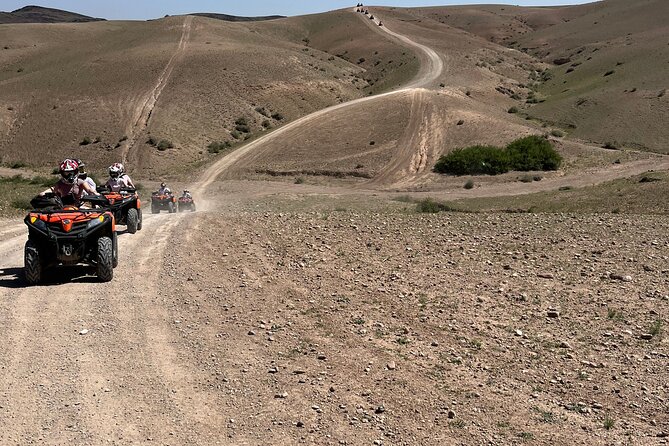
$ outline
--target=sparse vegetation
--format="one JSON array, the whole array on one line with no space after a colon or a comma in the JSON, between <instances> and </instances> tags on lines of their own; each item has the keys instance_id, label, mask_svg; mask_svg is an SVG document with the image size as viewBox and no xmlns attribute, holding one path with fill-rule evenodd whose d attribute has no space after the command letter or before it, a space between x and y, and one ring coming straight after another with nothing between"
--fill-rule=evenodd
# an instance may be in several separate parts
<instances>
[{"instance_id":1,"label":"sparse vegetation","mask_svg":"<svg viewBox=\"0 0 669 446\"><path fill-rule=\"evenodd\" d=\"M146 144L150 145L155 147L158 143L157 139L150 135L146 142Z\"/></svg>"},{"instance_id":2,"label":"sparse vegetation","mask_svg":"<svg viewBox=\"0 0 669 446\"><path fill-rule=\"evenodd\" d=\"M81 140L79 144L82 146L88 145L91 144L92 141L91 141L90 137L86 136Z\"/></svg>"},{"instance_id":3,"label":"sparse vegetation","mask_svg":"<svg viewBox=\"0 0 669 446\"><path fill-rule=\"evenodd\" d=\"M560 138L564 137L564 132L560 130L555 129L550 132L550 133L552 136Z\"/></svg>"},{"instance_id":4,"label":"sparse vegetation","mask_svg":"<svg viewBox=\"0 0 669 446\"><path fill-rule=\"evenodd\" d=\"M615 425L615 421L611 418L608 415L605 419L603 424L605 429L608 430L612 429Z\"/></svg>"},{"instance_id":5,"label":"sparse vegetation","mask_svg":"<svg viewBox=\"0 0 669 446\"><path fill-rule=\"evenodd\" d=\"M508 110L509 115L510 114L515 114L519 112L519 111L518 107L514 106L510 107Z\"/></svg>"},{"instance_id":6,"label":"sparse vegetation","mask_svg":"<svg viewBox=\"0 0 669 446\"><path fill-rule=\"evenodd\" d=\"M464 189L470 190L474 188L475 184L473 180L471 179L469 179L465 184L463 187L464 187Z\"/></svg>"},{"instance_id":7,"label":"sparse vegetation","mask_svg":"<svg viewBox=\"0 0 669 446\"><path fill-rule=\"evenodd\" d=\"M297 177L294 182L294 184L303 184L305 181L306 180L302 177Z\"/></svg>"},{"instance_id":8,"label":"sparse vegetation","mask_svg":"<svg viewBox=\"0 0 669 446\"><path fill-rule=\"evenodd\" d=\"M663 321L660 319L656 319L649 329L649 333L654 337L655 337L659 336L662 332Z\"/></svg>"},{"instance_id":9,"label":"sparse vegetation","mask_svg":"<svg viewBox=\"0 0 669 446\"><path fill-rule=\"evenodd\" d=\"M156 146L159 151L165 151L165 150L174 148L174 146L172 142L164 139L159 142Z\"/></svg>"},{"instance_id":10,"label":"sparse vegetation","mask_svg":"<svg viewBox=\"0 0 669 446\"><path fill-rule=\"evenodd\" d=\"M430 198L425 198L425 199L418 201L416 207L416 212L421 213L430 213L449 212L457 210L451 206L447 204L436 201Z\"/></svg>"},{"instance_id":11,"label":"sparse vegetation","mask_svg":"<svg viewBox=\"0 0 669 446\"><path fill-rule=\"evenodd\" d=\"M208 152L211 153L217 154L228 149L232 147L232 145L230 141L220 141L216 142L211 142L207 147Z\"/></svg>"},{"instance_id":12,"label":"sparse vegetation","mask_svg":"<svg viewBox=\"0 0 669 446\"><path fill-rule=\"evenodd\" d=\"M275 120L280 121L284 119L284 117L281 113L277 112L276 112L271 115L271 117Z\"/></svg>"}]
</instances>

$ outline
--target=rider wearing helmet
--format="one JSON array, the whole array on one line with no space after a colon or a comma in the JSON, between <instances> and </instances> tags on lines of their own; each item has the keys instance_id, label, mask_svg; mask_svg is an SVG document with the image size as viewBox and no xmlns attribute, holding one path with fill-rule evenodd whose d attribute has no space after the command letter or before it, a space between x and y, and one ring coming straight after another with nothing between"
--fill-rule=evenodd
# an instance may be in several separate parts
<instances>
[{"instance_id":1,"label":"rider wearing helmet","mask_svg":"<svg viewBox=\"0 0 669 446\"><path fill-rule=\"evenodd\" d=\"M162 182L158 191L159 194L162 195L169 195L172 193L170 189L167 186L165 182Z\"/></svg>"},{"instance_id":2,"label":"rider wearing helmet","mask_svg":"<svg viewBox=\"0 0 669 446\"><path fill-rule=\"evenodd\" d=\"M94 180L88 176L88 175L85 168L86 167L85 163L82 160L78 159L76 160L79 165L79 178L83 179L93 190L96 190L96 184Z\"/></svg>"},{"instance_id":3,"label":"rider wearing helmet","mask_svg":"<svg viewBox=\"0 0 669 446\"><path fill-rule=\"evenodd\" d=\"M59 172L61 176L59 180L53 187L46 190L41 193L42 196L48 193L52 193L67 201L72 201L75 206L79 206L81 199L85 193L92 195L99 195L94 187L92 187L83 179L79 177L79 163L73 159L66 159L59 165Z\"/></svg>"},{"instance_id":4,"label":"rider wearing helmet","mask_svg":"<svg viewBox=\"0 0 669 446\"><path fill-rule=\"evenodd\" d=\"M185 189L182 196L183 198L187 198L192 199L192 196L189 190Z\"/></svg>"},{"instance_id":5,"label":"rider wearing helmet","mask_svg":"<svg viewBox=\"0 0 669 446\"><path fill-rule=\"evenodd\" d=\"M109 167L109 173L110 177L105 186L110 190L116 192L120 191L123 188L135 188L135 185L127 174L125 174L125 170L123 164L119 163L116 163Z\"/></svg>"}]
</instances>

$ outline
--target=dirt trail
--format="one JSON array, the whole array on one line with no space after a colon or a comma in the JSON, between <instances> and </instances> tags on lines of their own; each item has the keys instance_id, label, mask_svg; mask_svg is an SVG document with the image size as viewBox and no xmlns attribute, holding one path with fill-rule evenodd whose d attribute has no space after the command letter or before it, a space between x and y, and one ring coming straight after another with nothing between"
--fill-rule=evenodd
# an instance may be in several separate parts
<instances>
[{"instance_id":1,"label":"dirt trail","mask_svg":"<svg viewBox=\"0 0 669 446\"><path fill-rule=\"evenodd\" d=\"M183 54L190 36L193 18L192 16L185 16L182 28L182 34L178 46L159 77L155 86L147 93L142 102L136 106L132 123L128 126L127 131L128 138L123 144L121 148L121 157L124 164L128 162L128 155L137 142L138 138L147 127L149 123L152 113L161 94L169 80L177 60L179 56Z\"/></svg>"}]
</instances>

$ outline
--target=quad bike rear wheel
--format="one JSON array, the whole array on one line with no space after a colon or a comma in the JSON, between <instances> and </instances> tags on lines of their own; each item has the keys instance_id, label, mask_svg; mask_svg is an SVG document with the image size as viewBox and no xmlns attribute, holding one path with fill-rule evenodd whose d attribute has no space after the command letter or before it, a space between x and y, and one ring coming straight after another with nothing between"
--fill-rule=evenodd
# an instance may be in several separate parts
<instances>
[{"instance_id":1,"label":"quad bike rear wheel","mask_svg":"<svg viewBox=\"0 0 669 446\"><path fill-rule=\"evenodd\" d=\"M97 261L97 275L100 280L104 282L108 282L112 280L113 276L113 262L114 252L112 239L107 236L98 238Z\"/></svg>"},{"instance_id":2,"label":"quad bike rear wheel","mask_svg":"<svg viewBox=\"0 0 669 446\"><path fill-rule=\"evenodd\" d=\"M169 213L174 213L175 211L174 207L174 203L170 202L169 204L168 202L168 207Z\"/></svg>"},{"instance_id":3,"label":"quad bike rear wheel","mask_svg":"<svg viewBox=\"0 0 669 446\"><path fill-rule=\"evenodd\" d=\"M40 282L42 278L42 267L39 250L36 244L32 241L28 240L25 245L24 252L24 275L26 282L30 285L34 285Z\"/></svg>"},{"instance_id":4,"label":"quad bike rear wheel","mask_svg":"<svg viewBox=\"0 0 669 446\"><path fill-rule=\"evenodd\" d=\"M137 230L141 230L143 225L143 220L142 213L141 209L138 209L138 217L139 217L137 226Z\"/></svg>"},{"instance_id":5,"label":"quad bike rear wheel","mask_svg":"<svg viewBox=\"0 0 669 446\"><path fill-rule=\"evenodd\" d=\"M186 207L180 203L178 205L178 212L182 212L184 211L184 207Z\"/></svg>"},{"instance_id":6,"label":"quad bike rear wheel","mask_svg":"<svg viewBox=\"0 0 669 446\"><path fill-rule=\"evenodd\" d=\"M152 214L159 214L160 212L159 208L155 207L157 206L152 205L151 210Z\"/></svg>"},{"instance_id":7,"label":"quad bike rear wheel","mask_svg":"<svg viewBox=\"0 0 669 446\"><path fill-rule=\"evenodd\" d=\"M132 208L128 210L126 219L127 225L127 232L131 234L135 234L137 232L138 228L139 217L137 209Z\"/></svg>"}]
</instances>

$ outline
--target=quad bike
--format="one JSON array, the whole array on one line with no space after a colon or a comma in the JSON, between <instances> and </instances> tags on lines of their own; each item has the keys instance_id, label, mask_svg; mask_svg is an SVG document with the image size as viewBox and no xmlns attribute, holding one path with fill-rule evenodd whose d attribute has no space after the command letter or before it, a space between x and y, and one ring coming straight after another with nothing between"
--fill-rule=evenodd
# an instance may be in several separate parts
<instances>
[{"instance_id":1,"label":"quad bike","mask_svg":"<svg viewBox=\"0 0 669 446\"><path fill-rule=\"evenodd\" d=\"M196 206L192 197L185 197L183 196L178 198L178 212L182 212L186 210L190 210L192 212L196 211Z\"/></svg>"},{"instance_id":2,"label":"quad bike","mask_svg":"<svg viewBox=\"0 0 669 446\"><path fill-rule=\"evenodd\" d=\"M133 234L142 229L142 219L141 202L135 188L122 188L117 192L111 191L103 185L96 189L108 200L108 208L114 215L117 224L126 225L128 233Z\"/></svg>"},{"instance_id":3,"label":"quad bike","mask_svg":"<svg viewBox=\"0 0 669 446\"><path fill-rule=\"evenodd\" d=\"M24 253L24 275L28 284L33 285L42 281L44 273L47 269L59 266L86 265L94 268L99 279L104 282L112 281L114 269L118 263L118 245L113 212L103 208L107 203L106 198L97 196L85 197L81 200L99 208L87 209L63 204L63 200L52 194L33 198L31 204L35 209L28 214L24 220L29 231Z\"/></svg>"},{"instance_id":4,"label":"quad bike","mask_svg":"<svg viewBox=\"0 0 669 446\"><path fill-rule=\"evenodd\" d=\"M168 210L169 213L173 213L177 212L177 200L175 196L171 193L167 194L161 194L158 192L152 192L151 211L154 214L158 214L162 210Z\"/></svg>"}]
</instances>

